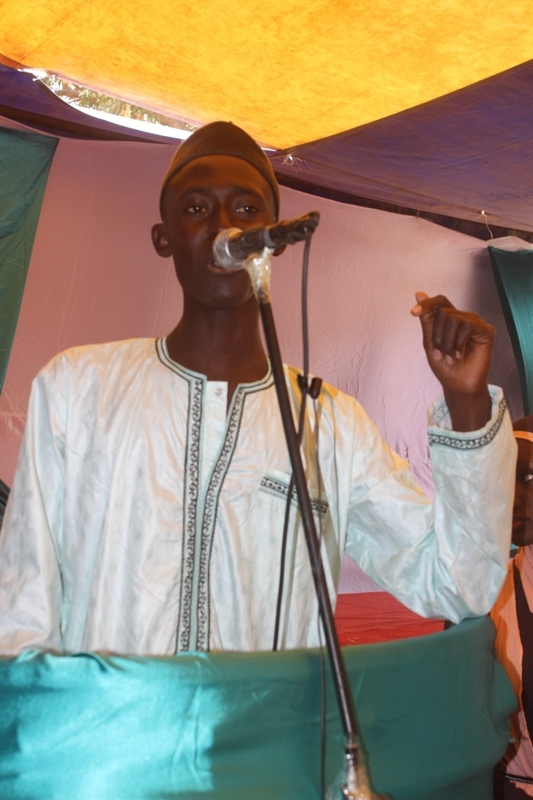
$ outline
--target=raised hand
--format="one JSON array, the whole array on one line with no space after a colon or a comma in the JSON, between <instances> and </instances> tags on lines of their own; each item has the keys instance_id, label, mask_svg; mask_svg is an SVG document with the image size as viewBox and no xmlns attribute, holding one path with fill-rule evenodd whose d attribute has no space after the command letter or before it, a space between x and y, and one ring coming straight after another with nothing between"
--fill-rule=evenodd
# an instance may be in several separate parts
<instances>
[{"instance_id":1,"label":"raised hand","mask_svg":"<svg viewBox=\"0 0 533 800\"><path fill-rule=\"evenodd\" d=\"M416 292L417 304L411 310L412 314L420 318L423 335L423 343L429 365L442 386L454 429L458 431L476 430L484 426L491 416L491 400L488 390L487 379L495 336L495 328L473 313L459 311L442 295L430 298L423 292Z\"/></svg>"}]
</instances>

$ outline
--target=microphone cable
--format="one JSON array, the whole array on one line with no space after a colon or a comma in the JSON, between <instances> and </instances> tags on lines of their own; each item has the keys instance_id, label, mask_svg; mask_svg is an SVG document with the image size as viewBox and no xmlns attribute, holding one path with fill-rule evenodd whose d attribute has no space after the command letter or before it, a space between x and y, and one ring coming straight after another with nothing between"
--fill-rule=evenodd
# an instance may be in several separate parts
<instances>
[{"instance_id":1,"label":"microphone cable","mask_svg":"<svg viewBox=\"0 0 533 800\"><path fill-rule=\"evenodd\" d=\"M301 300L302 330L303 364L303 374L298 376L298 382L301 393L301 397L297 436L299 445L302 441L305 416L305 409L309 385L308 377L309 367L309 344L307 292L308 280L309 258L312 233L305 239L305 244L302 265ZM285 575L285 568L288 531L292 497L294 490L294 475L291 473L286 504L282 540L280 564L280 572L277 601L273 645L273 651L278 651L279 632Z\"/></svg>"},{"instance_id":2,"label":"microphone cable","mask_svg":"<svg viewBox=\"0 0 533 800\"><path fill-rule=\"evenodd\" d=\"M301 397L297 435L299 444L301 445L304 427L307 396L312 397L314 410L316 430L316 449L315 451L319 501L322 495L322 486L319 457L319 421L317 401L321 390L322 380L315 377L309 384L309 337L308 314L308 283L309 261L312 233L306 237L302 265L301 300L303 363L303 372L298 377L298 383L301 393ZM319 613L317 618L319 649L320 675L320 717L321 721L320 758L320 796L325 800L326 794L325 776L326 762L326 700L325 647L322 637L322 623ZM273 646L273 652L278 650L281 613L285 575L286 555L291 504L295 481L292 473L289 485L285 511L280 563L280 574L277 601ZM319 533L318 540L320 553L323 539L322 514L318 510Z\"/></svg>"},{"instance_id":3,"label":"microphone cable","mask_svg":"<svg viewBox=\"0 0 533 800\"><path fill-rule=\"evenodd\" d=\"M325 800L326 796L326 789L325 778L327 746L326 727L326 714L327 708L325 666L325 645L322 639L322 621L319 613L318 615L317 622L321 684L320 706L321 728L320 767L321 791L321 797ZM317 397L313 397L313 404L315 417L316 433L316 464L318 483L318 499L321 500L322 494L322 483L319 456L319 425L317 401ZM319 510L318 516L319 528L319 552L321 549L323 538L322 516ZM320 563L320 569L322 570L323 562L321 558Z\"/></svg>"}]
</instances>

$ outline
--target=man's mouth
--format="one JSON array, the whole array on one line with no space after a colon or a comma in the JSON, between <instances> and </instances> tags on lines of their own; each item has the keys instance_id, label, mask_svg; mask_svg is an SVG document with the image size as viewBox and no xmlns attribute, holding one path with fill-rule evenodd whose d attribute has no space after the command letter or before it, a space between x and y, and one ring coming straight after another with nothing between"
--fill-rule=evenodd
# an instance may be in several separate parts
<instances>
[{"instance_id":1,"label":"man's mouth","mask_svg":"<svg viewBox=\"0 0 533 800\"><path fill-rule=\"evenodd\" d=\"M240 270L231 270L221 266L214 261L208 264L209 270L216 274L229 276L233 274L237 274Z\"/></svg>"}]
</instances>

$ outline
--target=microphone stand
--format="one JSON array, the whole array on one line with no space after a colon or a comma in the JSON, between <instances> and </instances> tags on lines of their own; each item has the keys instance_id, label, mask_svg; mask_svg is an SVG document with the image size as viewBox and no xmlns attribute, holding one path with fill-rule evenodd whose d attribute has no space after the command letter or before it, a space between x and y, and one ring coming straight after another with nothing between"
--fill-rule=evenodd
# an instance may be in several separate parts
<instances>
[{"instance_id":1,"label":"microphone stand","mask_svg":"<svg viewBox=\"0 0 533 800\"><path fill-rule=\"evenodd\" d=\"M286 383L270 299L270 265L273 249L265 247L261 254L252 255L245 261L244 266L250 276L259 307L285 434L310 561L334 684L345 736L345 762L344 779L341 778L340 797L356 800L370 800L377 797L369 789L365 766L361 757L352 694L340 648L322 563L319 544L302 460Z\"/></svg>"}]
</instances>

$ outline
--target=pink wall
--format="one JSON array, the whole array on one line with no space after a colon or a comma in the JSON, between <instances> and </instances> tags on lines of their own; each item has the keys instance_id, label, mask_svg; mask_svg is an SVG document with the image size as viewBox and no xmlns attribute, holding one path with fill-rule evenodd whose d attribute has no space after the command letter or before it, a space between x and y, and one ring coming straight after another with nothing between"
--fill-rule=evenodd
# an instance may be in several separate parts
<instances>
[{"instance_id":1,"label":"pink wall","mask_svg":"<svg viewBox=\"0 0 533 800\"><path fill-rule=\"evenodd\" d=\"M492 379L504 386L515 418L521 413L518 379L484 243L416 218L345 205L282 188L282 216L289 218L316 208L323 215L312 249L310 295L311 339L311 368L319 376L359 397L392 447L408 458L423 484L431 490L425 431L425 409L438 393L438 387L425 363L418 321L409 315L416 290L447 294L454 303L484 315L500 330ZM73 345L142 336L165 335L180 316L181 300L171 263L152 252L149 227L158 219L158 188L174 146L161 145L63 140L58 146L43 205L15 342L0 403L0 476L9 484L12 480L32 377L56 352ZM299 297L301 246L291 248L274 263L273 300L283 354L288 362L301 364ZM359 587L357 576L345 583L344 588Z\"/></svg>"},{"instance_id":2,"label":"pink wall","mask_svg":"<svg viewBox=\"0 0 533 800\"><path fill-rule=\"evenodd\" d=\"M18 452L31 381L36 372L58 351L74 345L166 333L175 323L181 310L181 299L170 261L159 258L153 250L150 239L150 225L158 219L158 188L174 147L162 145L83 141L64 139L59 142L46 190L15 340L0 404L0 474L7 483L11 482Z\"/></svg>"},{"instance_id":3,"label":"pink wall","mask_svg":"<svg viewBox=\"0 0 533 800\"><path fill-rule=\"evenodd\" d=\"M310 316L312 320L311 370L358 398L367 410L390 445L409 461L425 488L431 491L431 478L425 430L427 406L439 395L439 385L428 368L421 342L420 323L408 313L415 302L415 291L422 290L430 294L445 294L456 306L476 312L495 325L498 334L490 381L504 387L514 418L522 414L518 375L496 289L485 243L418 218L336 203L285 190L283 194L283 215L289 217L317 207L322 218L314 243L310 292ZM301 360L300 333L297 316L301 250L295 247L283 255L284 263L274 267L274 301L284 356L287 361L299 364ZM510 238L498 241L498 247L530 246L520 240Z\"/></svg>"}]
</instances>

